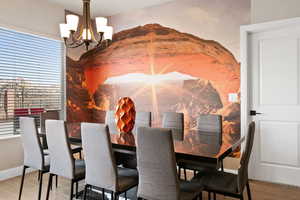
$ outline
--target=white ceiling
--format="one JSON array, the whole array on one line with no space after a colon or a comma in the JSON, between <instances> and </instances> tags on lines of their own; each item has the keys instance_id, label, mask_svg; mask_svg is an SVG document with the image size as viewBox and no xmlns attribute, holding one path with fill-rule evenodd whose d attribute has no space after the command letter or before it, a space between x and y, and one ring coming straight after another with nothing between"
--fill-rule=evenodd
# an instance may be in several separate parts
<instances>
[{"instance_id":1,"label":"white ceiling","mask_svg":"<svg viewBox=\"0 0 300 200\"><path fill-rule=\"evenodd\" d=\"M95 17L96 16L109 16L128 11L147 7L165 3L173 0L91 0L91 15ZM82 13L82 0L47 0L49 1L56 4L62 5L65 9L78 13Z\"/></svg>"}]
</instances>

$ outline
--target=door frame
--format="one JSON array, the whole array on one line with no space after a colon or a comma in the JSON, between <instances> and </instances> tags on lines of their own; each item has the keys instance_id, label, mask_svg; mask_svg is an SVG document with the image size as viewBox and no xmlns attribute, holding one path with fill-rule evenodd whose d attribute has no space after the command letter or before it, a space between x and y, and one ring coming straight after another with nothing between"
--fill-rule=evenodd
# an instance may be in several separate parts
<instances>
[{"instance_id":1,"label":"door frame","mask_svg":"<svg viewBox=\"0 0 300 200\"><path fill-rule=\"evenodd\" d=\"M240 84L241 98L240 96L241 104L241 137L246 136L247 134L248 123L252 120L249 114L250 110L251 86L251 79L250 70L248 66L249 64L249 54L248 50L249 42L249 36L254 33L269 31L291 26L300 26L300 17L296 17L298 18L293 18L275 21L248 25L244 25L240 27L240 47L241 45L240 53L241 71L240 69L241 79ZM245 147L242 145L242 149Z\"/></svg>"}]
</instances>

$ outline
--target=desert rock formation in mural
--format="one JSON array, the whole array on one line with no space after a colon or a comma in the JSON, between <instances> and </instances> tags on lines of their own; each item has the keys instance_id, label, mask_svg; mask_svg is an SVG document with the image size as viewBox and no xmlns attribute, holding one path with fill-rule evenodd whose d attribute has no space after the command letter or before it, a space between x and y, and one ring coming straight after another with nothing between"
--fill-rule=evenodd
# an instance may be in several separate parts
<instances>
[{"instance_id":1,"label":"desert rock formation in mural","mask_svg":"<svg viewBox=\"0 0 300 200\"><path fill-rule=\"evenodd\" d=\"M115 34L111 45L105 49L96 49L83 54L78 62L71 62L72 66L77 66L83 69L84 77L79 77L85 82L81 84L74 81L74 85L68 88L75 90L68 99L80 109L89 109L93 115L93 121L103 121L105 110L113 109L119 97L130 96L135 102L137 111L153 111L154 124L159 125L161 114L166 111L185 112L185 127L194 128L197 115L201 113L215 113L222 114L224 119L224 130L226 134L226 139L230 140L230 137L237 137L240 133L240 102L232 103L228 101L228 93L239 93L240 81L240 66L232 54L218 42L202 39L195 36L156 24L149 24L120 32ZM68 71L68 75L72 79L78 71L77 67L71 67ZM85 102L76 102L76 97L72 95L84 95Z\"/></svg>"}]
</instances>

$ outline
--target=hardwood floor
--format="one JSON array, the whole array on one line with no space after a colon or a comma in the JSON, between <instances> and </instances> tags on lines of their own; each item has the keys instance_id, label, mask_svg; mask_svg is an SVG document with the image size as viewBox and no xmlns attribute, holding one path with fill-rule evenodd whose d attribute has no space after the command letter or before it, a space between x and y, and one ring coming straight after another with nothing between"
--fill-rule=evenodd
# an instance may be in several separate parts
<instances>
[{"instance_id":1,"label":"hardwood floor","mask_svg":"<svg viewBox=\"0 0 300 200\"><path fill-rule=\"evenodd\" d=\"M274 184L256 181L251 181L250 185L252 194L254 200L300 200L300 188L290 186ZM17 177L12 179L0 182L0 200L14 200L18 199L18 195L20 182L21 177ZM27 174L25 179L22 200L32 200L37 199L38 183L37 176L37 172L32 172L34 173ZM70 181L59 177L59 187L57 188L54 187L49 199L53 200L62 200L69 199ZM45 199L46 189L48 181L48 174L45 174L43 184L42 199ZM225 197L218 194L217 199L220 200L231 200L232 198ZM78 186L81 191L83 188L83 182ZM204 193L204 200L207 200L207 193ZM246 200L247 199L246 192L244 196Z\"/></svg>"}]
</instances>

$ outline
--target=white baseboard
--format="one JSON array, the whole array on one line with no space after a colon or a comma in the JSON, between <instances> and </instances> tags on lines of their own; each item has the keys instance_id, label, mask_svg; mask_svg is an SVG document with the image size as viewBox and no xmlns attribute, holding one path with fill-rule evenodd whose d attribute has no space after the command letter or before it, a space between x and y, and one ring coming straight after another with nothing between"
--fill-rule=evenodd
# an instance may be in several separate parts
<instances>
[{"instance_id":1,"label":"white baseboard","mask_svg":"<svg viewBox=\"0 0 300 200\"><path fill-rule=\"evenodd\" d=\"M8 179L22 175L23 166L19 166L19 167L9 169L1 171L0 172L0 181L6 180ZM35 170L30 168L26 170L26 174L35 171Z\"/></svg>"}]
</instances>

